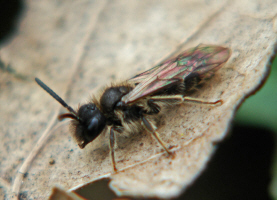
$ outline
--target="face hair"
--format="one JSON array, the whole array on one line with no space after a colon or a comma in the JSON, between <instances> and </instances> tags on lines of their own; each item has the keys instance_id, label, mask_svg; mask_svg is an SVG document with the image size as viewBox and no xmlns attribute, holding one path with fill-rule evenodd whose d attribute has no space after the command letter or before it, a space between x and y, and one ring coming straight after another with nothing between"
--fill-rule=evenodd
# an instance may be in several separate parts
<instances>
[{"instance_id":1,"label":"face hair","mask_svg":"<svg viewBox=\"0 0 277 200\"><path fill-rule=\"evenodd\" d=\"M41 89L42 88L55 99L64 107L71 113L75 116L77 120L80 120L77 114L73 108L71 107L60 97L51 89L39 79L37 78L35 78L35 80L40 87L41 85Z\"/></svg>"}]
</instances>

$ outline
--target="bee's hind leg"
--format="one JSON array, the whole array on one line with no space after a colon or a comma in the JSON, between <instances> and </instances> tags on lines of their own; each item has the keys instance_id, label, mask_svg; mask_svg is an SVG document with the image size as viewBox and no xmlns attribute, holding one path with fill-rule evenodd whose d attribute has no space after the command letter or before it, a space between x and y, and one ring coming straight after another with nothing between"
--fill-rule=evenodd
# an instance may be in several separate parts
<instances>
[{"instance_id":1,"label":"bee's hind leg","mask_svg":"<svg viewBox=\"0 0 277 200\"><path fill-rule=\"evenodd\" d=\"M206 101L202 99L195 98L189 97L183 97L183 102L189 102L193 103L206 104L211 105L218 106L222 105L223 101L220 99L216 101L210 102L212 101Z\"/></svg>"},{"instance_id":2,"label":"bee's hind leg","mask_svg":"<svg viewBox=\"0 0 277 200\"><path fill-rule=\"evenodd\" d=\"M195 98L181 95L166 95L164 96L154 96L149 99L152 101L174 101L176 103L183 103L187 102L192 103L205 104L217 106L221 105L224 102L221 99L216 101L210 102L212 101L206 101L202 99Z\"/></svg>"},{"instance_id":3,"label":"bee's hind leg","mask_svg":"<svg viewBox=\"0 0 277 200\"><path fill-rule=\"evenodd\" d=\"M156 130L157 129L151 122L147 120L145 116L142 116L142 123L146 130L151 133L164 149L168 154L172 154L171 153L162 140L160 139L159 134Z\"/></svg>"}]
</instances>

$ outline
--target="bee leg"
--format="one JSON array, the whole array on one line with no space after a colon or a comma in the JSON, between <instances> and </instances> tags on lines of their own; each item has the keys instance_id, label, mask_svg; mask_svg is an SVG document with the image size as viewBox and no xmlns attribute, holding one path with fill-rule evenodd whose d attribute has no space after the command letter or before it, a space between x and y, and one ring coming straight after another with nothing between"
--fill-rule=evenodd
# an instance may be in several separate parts
<instances>
[{"instance_id":1,"label":"bee leg","mask_svg":"<svg viewBox=\"0 0 277 200\"><path fill-rule=\"evenodd\" d=\"M149 99L147 102L148 106L150 109L149 113L148 111L147 114L147 115L156 114L158 114L159 113L161 108L156 104L155 103L152 99Z\"/></svg>"},{"instance_id":2,"label":"bee leg","mask_svg":"<svg viewBox=\"0 0 277 200\"><path fill-rule=\"evenodd\" d=\"M112 163L114 170L114 172L117 172L116 164L115 162L114 151L114 147L115 141L114 132L116 128L115 127L111 127L110 132L110 147L111 155Z\"/></svg>"},{"instance_id":3,"label":"bee leg","mask_svg":"<svg viewBox=\"0 0 277 200\"><path fill-rule=\"evenodd\" d=\"M189 102L202 104L206 104L218 106L222 105L223 101L221 99L213 102L209 101L204 101L206 100L196 98L188 97L183 97L183 102Z\"/></svg>"},{"instance_id":4,"label":"bee leg","mask_svg":"<svg viewBox=\"0 0 277 200\"><path fill-rule=\"evenodd\" d=\"M157 140L164 149L168 154L172 154L171 153L168 149L164 143L160 138L158 132L156 130L157 128L152 124L143 116L142 117L142 122L147 131L151 133Z\"/></svg>"},{"instance_id":5,"label":"bee leg","mask_svg":"<svg viewBox=\"0 0 277 200\"><path fill-rule=\"evenodd\" d=\"M206 100L190 97L189 97L181 95L168 95L166 96L154 96L150 98L150 100L157 101L166 101L173 100L177 102L175 103L182 103L187 102L203 104L216 105L214 106L220 105L224 102L222 100L218 100L213 102L209 101L204 101Z\"/></svg>"}]
</instances>

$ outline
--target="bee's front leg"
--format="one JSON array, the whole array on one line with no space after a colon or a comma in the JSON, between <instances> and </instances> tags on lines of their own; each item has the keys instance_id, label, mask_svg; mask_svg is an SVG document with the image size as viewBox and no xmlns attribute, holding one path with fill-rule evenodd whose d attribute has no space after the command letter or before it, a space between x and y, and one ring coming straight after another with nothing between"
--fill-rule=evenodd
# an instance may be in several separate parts
<instances>
[{"instance_id":1,"label":"bee's front leg","mask_svg":"<svg viewBox=\"0 0 277 200\"><path fill-rule=\"evenodd\" d=\"M110 130L110 147L111 155L112 163L114 170L114 172L117 172L116 164L115 162L114 151L115 137L115 133L116 127L111 127Z\"/></svg>"}]
</instances>

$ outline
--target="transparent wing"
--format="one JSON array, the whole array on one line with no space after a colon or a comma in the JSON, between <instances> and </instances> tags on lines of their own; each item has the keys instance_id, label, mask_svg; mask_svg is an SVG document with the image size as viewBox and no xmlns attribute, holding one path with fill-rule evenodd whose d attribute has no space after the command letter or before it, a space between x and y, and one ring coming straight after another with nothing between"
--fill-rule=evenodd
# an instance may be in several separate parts
<instances>
[{"instance_id":1,"label":"transparent wing","mask_svg":"<svg viewBox=\"0 0 277 200\"><path fill-rule=\"evenodd\" d=\"M152 68L137 75L128 80L128 82L132 82L136 84L140 83L141 82L147 78L148 76L149 75L153 73L155 72L153 71L159 70L157 69L163 66L163 65L167 65L167 63L168 63L172 60L169 60L159 65L155 66Z\"/></svg>"},{"instance_id":2,"label":"transparent wing","mask_svg":"<svg viewBox=\"0 0 277 200\"><path fill-rule=\"evenodd\" d=\"M197 76L201 78L207 78L214 74L214 72L221 68L223 65L229 58L231 54L231 50L227 48L218 46L209 45L205 45L201 44L194 48L189 49L185 51L178 56L148 70L136 76L129 80L129 81L137 84L135 88L129 93L122 97L122 101L126 104L129 104L134 102L149 95L151 95L175 84L181 83L183 81L187 78L189 78Z\"/></svg>"}]
</instances>

